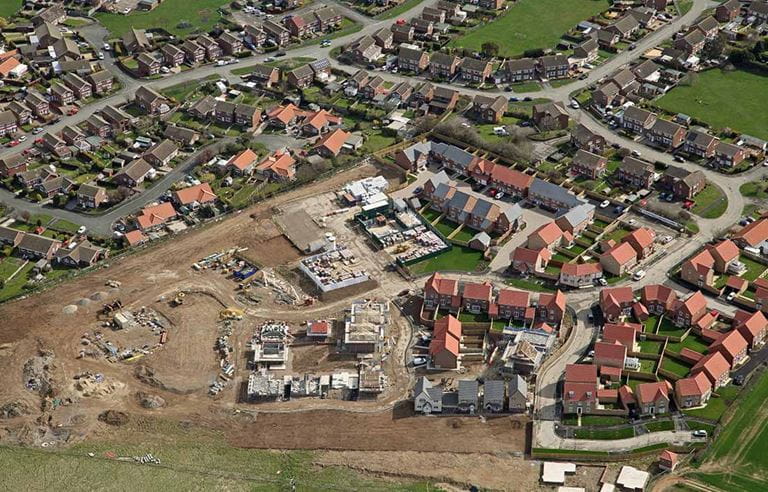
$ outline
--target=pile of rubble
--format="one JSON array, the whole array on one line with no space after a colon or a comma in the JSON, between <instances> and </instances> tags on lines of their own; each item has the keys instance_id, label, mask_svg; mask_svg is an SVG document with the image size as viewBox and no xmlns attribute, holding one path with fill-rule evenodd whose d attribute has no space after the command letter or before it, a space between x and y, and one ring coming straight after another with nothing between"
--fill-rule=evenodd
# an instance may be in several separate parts
<instances>
[{"instance_id":1,"label":"pile of rubble","mask_svg":"<svg viewBox=\"0 0 768 492\"><path fill-rule=\"evenodd\" d=\"M102 373L95 373L85 372L74 376L75 381L74 385L74 389L84 397L99 397L108 395L123 388L124 384L120 382L107 382Z\"/></svg>"},{"instance_id":2,"label":"pile of rubble","mask_svg":"<svg viewBox=\"0 0 768 492\"><path fill-rule=\"evenodd\" d=\"M230 342L233 332L233 324L235 320L231 319L226 319L219 324L219 335L216 340L215 344L215 348L219 356L220 368L221 370L217 380L210 385L209 392L209 396L215 396L225 388L230 382L234 376L235 366L234 361L231 359L234 349Z\"/></svg>"},{"instance_id":3,"label":"pile of rubble","mask_svg":"<svg viewBox=\"0 0 768 492\"><path fill-rule=\"evenodd\" d=\"M275 302L279 304L296 305L304 303L303 297L298 294L295 288L291 284L274 274L271 269L262 269L255 276L251 284L271 290L275 297Z\"/></svg>"}]
</instances>

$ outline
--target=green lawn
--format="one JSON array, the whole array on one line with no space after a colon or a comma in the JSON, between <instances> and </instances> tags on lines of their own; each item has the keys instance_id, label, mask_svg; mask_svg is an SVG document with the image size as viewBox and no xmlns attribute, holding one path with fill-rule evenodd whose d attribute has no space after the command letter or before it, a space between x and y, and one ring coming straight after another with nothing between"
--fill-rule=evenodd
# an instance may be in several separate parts
<instances>
[{"instance_id":1,"label":"green lawn","mask_svg":"<svg viewBox=\"0 0 768 492\"><path fill-rule=\"evenodd\" d=\"M452 234L458 225L446 219L444 219L434 225L437 230L447 238L451 234Z\"/></svg>"},{"instance_id":2,"label":"green lawn","mask_svg":"<svg viewBox=\"0 0 768 492\"><path fill-rule=\"evenodd\" d=\"M745 264L748 270L741 277L746 280L751 282L757 279L763 273L766 268L766 266L743 255L739 258L739 261Z\"/></svg>"},{"instance_id":3,"label":"green lawn","mask_svg":"<svg viewBox=\"0 0 768 492\"><path fill-rule=\"evenodd\" d=\"M523 54L526 50L554 48L563 34L580 22L608 9L610 3L606 0L520 0L508 7L508 12L491 22L469 31L463 36L451 41L450 45L480 52L482 44L488 41L494 41L499 44L499 56L517 56Z\"/></svg>"},{"instance_id":4,"label":"green lawn","mask_svg":"<svg viewBox=\"0 0 768 492\"><path fill-rule=\"evenodd\" d=\"M462 311L459 315L458 319L463 322L482 323L486 323L490 322L490 319L486 313L475 314L468 312L464 312Z\"/></svg>"},{"instance_id":5,"label":"green lawn","mask_svg":"<svg viewBox=\"0 0 768 492\"><path fill-rule=\"evenodd\" d=\"M640 372L651 374L653 374L656 372L656 368L658 361L651 359L640 359Z\"/></svg>"},{"instance_id":6,"label":"green lawn","mask_svg":"<svg viewBox=\"0 0 768 492\"><path fill-rule=\"evenodd\" d=\"M205 79L200 79L182 83L168 87L160 91L164 96L175 99L178 103L182 103L186 100L206 82L206 80L218 79L220 77L216 75L212 75Z\"/></svg>"},{"instance_id":7,"label":"green lawn","mask_svg":"<svg viewBox=\"0 0 768 492\"><path fill-rule=\"evenodd\" d=\"M413 274L430 273L437 271L465 271L472 272L478 270L479 267L485 264L483 260L483 253L479 251L463 247L455 246L450 250L445 252L432 258L410 265L409 268Z\"/></svg>"},{"instance_id":8,"label":"green lawn","mask_svg":"<svg viewBox=\"0 0 768 492\"><path fill-rule=\"evenodd\" d=\"M511 286L519 288L524 290L528 290L538 292L554 292L556 289L545 284L541 281L537 280L534 278L522 279L524 278L512 278L505 281L505 283Z\"/></svg>"},{"instance_id":9,"label":"green lawn","mask_svg":"<svg viewBox=\"0 0 768 492\"><path fill-rule=\"evenodd\" d=\"M380 133L367 133L365 136L365 140L361 148L361 149L366 155L380 150L395 144L397 140L393 137L387 136Z\"/></svg>"},{"instance_id":10,"label":"green lawn","mask_svg":"<svg viewBox=\"0 0 768 492\"><path fill-rule=\"evenodd\" d=\"M645 424L646 429L650 432L658 432L663 431L674 430L675 426L673 421L663 420L665 421L653 421Z\"/></svg>"},{"instance_id":11,"label":"green lawn","mask_svg":"<svg viewBox=\"0 0 768 492\"><path fill-rule=\"evenodd\" d=\"M157 8L148 12L133 12L128 15L98 12L95 17L110 33L114 37L120 37L131 28L142 29L161 27L175 35L182 36L210 31L221 18L217 9L230 3L224 0L164 0Z\"/></svg>"},{"instance_id":12,"label":"green lawn","mask_svg":"<svg viewBox=\"0 0 768 492\"><path fill-rule=\"evenodd\" d=\"M653 354L659 354L662 346L662 342L650 340L646 340L638 342L640 348L640 352L644 353Z\"/></svg>"},{"instance_id":13,"label":"green lawn","mask_svg":"<svg viewBox=\"0 0 768 492\"><path fill-rule=\"evenodd\" d=\"M663 318L661 323L658 329L658 335L679 337L683 335L687 330L687 328L679 328L674 325L671 320L667 318Z\"/></svg>"},{"instance_id":14,"label":"green lawn","mask_svg":"<svg viewBox=\"0 0 768 492\"><path fill-rule=\"evenodd\" d=\"M477 232L465 226L450 239L467 243L477 234Z\"/></svg>"},{"instance_id":15,"label":"green lawn","mask_svg":"<svg viewBox=\"0 0 768 492\"><path fill-rule=\"evenodd\" d=\"M574 438L578 439L601 440L611 440L631 438L634 437L634 429L630 427L631 428L617 429L579 429L574 432Z\"/></svg>"},{"instance_id":16,"label":"green lawn","mask_svg":"<svg viewBox=\"0 0 768 492\"><path fill-rule=\"evenodd\" d=\"M10 281L6 281L4 286L0 291L0 303L18 295L22 292L23 288L27 281L28 276L34 265L31 261ZM10 275L14 273L23 262L22 260L14 258L6 258L0 265L0 277L7 279Z\"/></svg>"},{"instance_id":17,"label":"green lawn","mask_svg":"<svg viewBox=\"0 0 768 492\"><path fill-rule=\"evenodd\" d=\"M705 341L691 332L682 342L671 342L667 344L667 349L678 354L682 348L686 348L702 354L706 353L709 344Z\"/></svg>"},{"instance_id":18,"label":"green lawn","mask_svg":"<svg viewBox=\"0 0 768 492\"><path fill-rule=\"evenodd\" d=\"M659 107L674 113L682 112L707 123L718 130L726 127L768 140L768 113L765 109L765 101L755 94L763 94L768 86L768 77L754 73L740 70L729 72L718 69L712 69L698 74L690 86L678 86L659 99L656 103Z\"/></svg>"},{"instance_id":19,"label":"green lawn","mask_svg":"<svg viewBox=\"0 0 768 492\"><path fill-rule=\"evenodd\" d=\"M744 184L740 186L740 191L743 196L747 197L760 199L764 199L768 198L768 184L764 179L759 181L751 181ZM745 213L743 215L749 215L751 214Z\"/></svg>"},{"instance_id":20,"label":"green lawn","mask_svg":"<svg viewBox=\"0 0 768 492\"><path fill-rule=\"evenodd\" d=\"M655 333L657 324L658 324L659 319L657 315L652 315L648 317L648 318L644 323L644 330L642 330L646 333Z\"/></svg>"},{"instance_id":21,"label":"green lawn","mask_svg":"<svg viewBox=\"0 0 768 492\"><path fill-rule=\"evenodd\" d=\"M603 236L602 240L613 240L618 243L625 236L632 232L622 227L618 227L609 233Z\"/></svg>"},{"instance_id":22,"label":"green lawn","mask_svg":"<svg viewBox=\"0 0 768 492\"><path fill-rule=\"evenodd\" d=\"M707 431L710 435L713 433L716 426L711 424L704 423L688 420L686 421L687 425L690 430L703 430Z\"/></svg>"},{"instance_id":23,"label":"green lawn","mask_svg":"<svg viewBox=\"0 0 768 492\"><path fill-rule=\"evenodd\" d=\"M617 416L583 415L581 419L582 426L610 426L623 424L627 422L626 418L619 416ZM577 425L578 421L577 416L572 414L563 417L562 424L567 425Z\"/></svg>"},{"instance_id":24,"label":"green lawn","mask_svg":"<svg viewBox=\"0 0 768 492\"><path fill-rule=\"evenodd\" d=\"M20 10L22 2L19 0L2 0L0 3L0 16L7 19Z\"/></svg>"},{"instance_id":25,"label":"green lawn","mask_svg":"<svg viewBox=\"0 0 768 492\"><path fill-rule=\"evenodd\" d=\"M686 377L690 372L691 366L678 361L674 359L668 357L664 357L661 368L662 369L678 376L682 378Z\"/></svg>"},{"instance_id":26,"label":"green lawn","mask_svg":"<svg viewBox=\"0 0 768 492\"><path fill-rule=\"evenodd\" d=\"M375 19L390 19L395 17L413 8L419 4L423 0L407 0L402 3L376 16L375 15Z\"/></svg>"},{"instance_id":27,"label":"green lawn","mask_svg":"<svg viewBox=\"0 0 768 492\"><path fill-rule=\"evenodd\" d=\"M441 214L441 212L434 210L430 208L425 208L421 213L422 216L430 223L439 218Z\"/></svg>"},{"instance_id":28,"label":"green lawn","mask_svg":"<svg viewBox=\"0 0 768 492\"><path fill-rule=\"evenodd\" d=\"M738 396L739 388L735 386L731 385L726 387L717 389L716 392L718 396L713 395L704 408L688 410L682 411L688 415L714 421L718 421L722 416L727 408Z\"/></svg>"},{"instance_id":29,"label":"green lawn","mask_svg":"<svg viewBox=\"0 0 768 492\"><path fill-rule=\"evenodd\" d=\"M537 82L521 82L512 84L511 85L512 90L516 93L520 93L537 92L542 90L541 84Z\"/></svg>"},{"instance_id":30,"label":"green lawn","mask_svg":"<svg viewBox=\"0 0 768 492\"><path fill-rule=\"evenodd\" d=\"M703 218L712 219L720 217L726 211L728 204L728 199L720 187L712 183L708 183L706 187L694 197L695 204L691 211L695 214Z\"/></svg>"}]
</instances>

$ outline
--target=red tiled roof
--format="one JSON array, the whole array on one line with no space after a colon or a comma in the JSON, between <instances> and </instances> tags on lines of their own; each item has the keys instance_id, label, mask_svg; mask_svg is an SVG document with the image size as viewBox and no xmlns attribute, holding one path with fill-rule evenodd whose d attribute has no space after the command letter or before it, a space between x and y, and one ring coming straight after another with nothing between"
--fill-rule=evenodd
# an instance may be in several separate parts
<instances>
[{"instance_id":1,"label":"red tiled roof","mask_svg":"<svg viewBox=\"0 0 768 492\"><path fill-rule=\"evenodd\" d=\"M266 170L270 170L276 174L284 177L291 178L295 175L295 170L294 165L296 161L288 152L277 151L273 154L268 156L257 165L257 169L262 171Z\"/></svg>"},{"instance_id":2,"label":"red tiled roof","mask_svg":"<svg viewBox=\"0 0 768 492\"><path fill-rule=\"evenodd\" d=\"M709 351L718 350L726 353L722 354L728 359L729 358L733 359L738 354L747 349L748 343L738 330L733 330L709 346Z\"/></svg>"},{"instance_id":3,"label":"red tiled roof","mask_svg":"<svg viewBox=\"0 0 768 492\"><path fill-rule=\"evenodd\" d=\"M250 149L247 149L232 157L227 164L233 166L242 171L250 166L258 159L258 155L254 151Z\"/></svg>"},{"instance_id":4,"label":"red tiled roof","mask_svg":"<svg viewBox=\"0 0 768 492\"><path fill-rule=\"evenodd\" d=\"M734 238L741 239L750 246L753 247L768 239L768 220L763 218L747 225L734 235Z\"/></svg>"},{"instance_id":5,"label":"red tiled roof","mask_svg":"<svg viewBox=\"0 0 768 492\"><path fill-rule=\"evenodd\" d=\"M551 252L547 249L543 248L539 250L535 250L522 247L519 247L514 250L512 257L512 261L522 262L528 264L536 264L540 256L544 262L548 262L551 258Z\"/></svg>"},{"instance_id":6,"label":"red tiled roof","mask_svg":"<svg viewBox=\"0 0 768 492\"><path fill-rule=\"evenodd\" d=\"M676 298L674 291L669 287L659 284L651 284L643 287L641 297L646 303L655 302L663 303L666 305L670 305L672 301Z\"/></svg>"},{"instance_id":7,"label":"red tiled roof","mask_svg":"<svg viewBox=\"0 0 768 492\"><path fill-rule=\"evenodd\" d=\"M486 300L490 300L492 293L492 285L486 281L482 283L468 283L464 285L462 297L465 299Z\"/></svg>"},{"instance_id":8,"label":"red tiled roof","mask_svg":"<svg viewBox=\"0 0 768 492\"><path fill-rule=\"evenodd\" d=\"M599 359L602 360L608 360L623 365L627 352L627 348L623 345L619 343L596 342L594 346L595 360Z\"/></svg>"},{"instance_id":9,"label":"red tiled roof","mask_svg":"<svg viewBox=\"0 0 768 492\"><path fill-rule=\"evenodd\" d=\"M562 265L561 270L562 274L577 276L587 275L591 275L602 271L602 266L598 263L583 263L579 264L567 263Z\"/></svg>"},{"instance_id":10,"label":"red tiled roof","mask_svg":"<svg viewBox=\"0 0 768 492\"><path fill-rule=\"evenodd\" d=\"M497 296L496 304L524 308L529 306L530 302L530 294L527 292L508 289L501 289Z\"/></svg>"},{"instance_id":11,"label":"red tiled roof","mask_svg":"<svg viewBox=\"0 0 768 492\"><path fill-rule=\"evenodd\" d=\"M562 238L563 232L558 225L554 222L550 222L543 225L529 236L529 240L534 235L538 236L545 244L549 245L554 243Z\"/></svg>"},{"instance_id":12,"label":"red tiled roof","mask_svg":"<svg viewBox=\"0 0 768 492\"><path fill-rule=\"evenodd\" d=\"M600 366L599 371L601 376L607 376L613 378L620 377L622 372L621 368L610 366Z\"/></svg>"},{"instance_id":13,"label":"red tiled roof","mask_svg":"<svg viewBox=\"0 0 768 492\"><path fill-rule=\"evenodd\" d=\"M144 208L141 213L137 218L138 223L140 228L143 229L162 224L167 220L177 215L176 211L170 202L164 202L158 205Z\"/></svg>"},{"instance_id":14,"label":"red tiled roof","mask_svg":"<svg viewBox=\"0 0 768 492\"><path fill-rule=\"evenodd\" d=\"M648 228L642 227L627 235L622 238L622 242L631 242L637 249L642 250L652 245L655 239L655 232Z\"/></svg>"},{"instance_id":15,"label":"red tiled roof","mask_svg":"<svg viewBox=\"0 0 768 492\"><path fill-rule=\"evenodd\" d=\"M694 376L680 379L675 382L675 391L677 395L681 397L692 396L696 396L701 397L708 391L711 389L711 383L704 373L700 372Z\"/></svg>"},{"instance_id":16,"label":"red tiled roof","mask_svg":"<svg viewBox=\"0 0 768 492\"><path fill-rule=\"evenodd\" d=\"M533 180L533 176L517 171L505 166L497 165L493 167L491 174L491 179L507 186L519 189L526 190L530 187L530 185Z\"/></svg>"},{"instance_id":17,"label":"red tiled roof","mask_svg":"<svg viewBox=\"0 0 768 492\"><path fill-rule=\"evenodd\" d=\"M147 241L148 237L140 230L135 230L126 232L124 237L130 246L133 246Z\"/></svg>"},{"instance_id":18,"label":"red tiled roof","mask_svg":"<svg viewBox=\"0 0 768 492\"><path fill-rule=\"evenodd\" d=\"M660 460L661 460L670 464L673 465L677 462L678 458L677 454L668 450L665 450L661 452L660 456Z\"/></svg>"},{"instance_id":19,"label":"red tiled roof","mask_svg":"<svg viewBox=\"0 0 768 492\"><path fill-rule=\"evenodd\" d=\"M617 264L622 265L626 264L632 260L636 259L637 253L633 247L627 242L624 242L616 246L604 254L603 256L611 257Z\"/></svg>"},{"instance_id":20,"label":"red tiled roof","mask_svg":"<svg viewBox=\"0 0 768 492\"><path fill-rule=\"evenodd\" d=\"M623 405L626 406L635 402L635 398L634 393L631 387L627 385L624 385L619 388L619 398Z\"/></svg>"},{"instance_id":21,"label":"red tiled roof","mask_svg":"<svg viewBox=\"0 0 768 492\"><path fill-rule=\"evenodd\" d=\"M458 358L460 351L460 343L462 327L460 321L451 315L449 315L436 321L434 325L433 339L431 340L429 348L429 354L433 356L445 349Z\"/></svg>"},{"instance_id":22,"label":"red tiled roof","mask_svg":"<svg viewBox=\"0 0 768 492\"><path fill-rule=\"evenodd\" d=\"M195 202L200 203L208 203L216 200L216 196L208 183L201 183L203 184L193 186L176 191L175 194L176 199L180 204L185 205Z\"/></svg>"},{"instance_id":23,"label":"red tiled roof","mask_svg":"<svg viewBox=\"0 0 768 492\"><path fill-rule=\"evenodd\" d=\"M709 248L713 255L717 255L723 262L727 263L739 257L740 251L737 245L733 241L726 239Z\"/></svg>"},{"instance_id":24,"label":"red tiled roof","mask_svg":"<svg viewBox=\"0 0 768 492\"><path fill-rule=\"evenodd\" d=\"M597 366L590 364L567 364L565 371L565 378L566 382L581 383L590 383L595 384L598 370Z\"/></svg>"},{"instance_id":25,"label":"red tiled roof","mask_svg":"<svg viewBox=\"0 0 768 492\"><path fill-rule=\"evenodd\" d=\"M341 129L337 129L332 132L327 133L326 135L320 138L315 146L317 148L324 148L336 156L341 151L342 147L351 134Z\"/></svg>"},{"instance_id":26,"label":"red tiled roof","mask_svg":"<svg viewBox=\"0 0 768 492\"><path fill-rule=\"evenodd\" d=\"M437 271L427 280L425 287L425 291L433 291L440 295L456 295L458 291L458 283L456 280L443 278Z\"/></svg>"},{"instance_id":27,"label":"red tiled roof","mask_svg":"<svg viewBox=\"0 0 768 492\"><path fill-rule=\"evenodd\" d=\"M609 323L604 325L603 338L604 342L612 343L616 342L620 343L629 350L633 350L636 333L635 327Z\"/></svg>"},{"instance_id":28,"label":"red tiled roof","mask_svg":"<svg viewBox=\"0 0 768 492\"><path fill-rule=\"evenodd\" d=\"M11 71L21 64L18 60L12 57L9 57L4 61L0 63L0 76L5 77L9 75Z\"/></svg>"},{"instance_id":29,"label":"red tiled roof","mask_svg":"<svg viewBox=\"0 0 768 492\"><path fill-rule=\"evenodd\" d=\"M703 250L695 256L689 259L687 262L689 264L700 274L704 275L713 268L715 263L714 258L709 250Z\"/></svg>"},{"instance_id":30,"label":"red tiled roof","mask_svg":"<svg viewBox=\"0 0 768 492\"><path fill-rule=\"evenodd\" d=\"M736 290L740 290L748 285L748 281L742 278L734 276L730 276L726 282L726 287L732 288Z\"/></svg>"},{"instance_id":31,"label":"red tiled roof","mask_svg":"<svg viewBox=\"0 0 768 492\"><path fill-rule=\"evenodd\" d=\"M303 114L303 113L299 108L292 104L290 104L283 106L279 106L270 110L267 114L268 119L276 119L282 123L287 124L294 120L297 117Z\"/></svg>"},{"instance_id":32,"label":"red tiled roof","mask_svg":"<svg viewBox=\"0 0 768 492\"><path fill-rule=\"evenodd\" d=\"M669 389L666 382L654 382L650 383L640 383L636 388L638 402L641 404L655 402L661 399L669 400Z\"/></svg>"},{"instance_id":33,"label":"red tiled roof","mask_svg":"<svg viewBox=\"0 0 768 492\"><path fill-rule=\"evenodd\" d=\"M598 400L618 400L618 389L598 389Z\"/></svg>"},{"instance_id":34,"label":"red tiled roof","mask_svg":"<svg viewBox=\"0 0 768 492\"><path fill-rule=\"evenodd\" d=\"M533 326L534 329L536 329L549 333L554 333L555 329L547 323L542 321L540 321Z\"/></svg>"},{"instance_id":35,"label":"red tiled roof","mask_svg":"<svg viewBox=\"0 0 768 492\"><path fill-rule=\"evenodd\" d=\"M539 297L538 306L544 306L550 308L557 307L560 311L564 311L566 307L566 299L565 295L562 291L558 289L554 294L542 293Z\"/></svg>"},{"instance_id":36,"label":"red tiled roof","mask_svg":"<svg viewBox=\"0 0 768 492\"><path fill-rule=\"evenodd\" d=\"M719 352L710 352L695 364L691 370L692 373L696 373L700 371L705 371L713 380L719 380L722 376L730 371L730 365L723 355Z\"/></svg>"},{"instance_id":37,"label":"red tiled roof","mask_svg":"<svg viewBox=\"0 0 768 492\"><path fill-rule=\"evenodd\" d=\"M695 322L695 326L700 330L710 328L717 318L710 313L711 312L707 312L702 316Z\"/></svg>"},{"instance_id":38,"label":"red tiled roof","mask_svg":"<svg viewBox=\"0 0 768 492\"><path fill-rule=\"evenodd\" d=\"M760 336L764 332L768 326L768 321L761 311L757 311L745 319L740 321L737 328L742 335L747 341L752 342L755 338Z\"/></svg>"},{"instance_id":39,"label":"red tiled roof","mask_svg":"<svg viewBox=\"0 0 768 492\"><path fill-rule=\"evenodd\" d=\"M693 362L698 363L704 356L704 355L691 349L685 347L680 350L679 355L680 353L680 357Z\"/></svg>"},{"instance_id":40,"label":"red tiled roof","mask_svg":"<svg viewBox=\"0 0 768 492\"><path fill-rule=\"evenodd\" d=\"M689 315L694 316L698 313L707 308L707 302L705 297L700 291L696 291L683 301L680 308L685 310Z\"/></svg>"},{"instance_id":41,"label":"red tiled roof","mask_svg":"<svg viewBox=\"0 0 768 492\"><path fill-rule=\"evenodd\" d=\"M567 401L591 401L593 402L597 400L597 391L596 384L582 383L566 382L563 391L563 398Z\"/></svg>"}]
</instances>

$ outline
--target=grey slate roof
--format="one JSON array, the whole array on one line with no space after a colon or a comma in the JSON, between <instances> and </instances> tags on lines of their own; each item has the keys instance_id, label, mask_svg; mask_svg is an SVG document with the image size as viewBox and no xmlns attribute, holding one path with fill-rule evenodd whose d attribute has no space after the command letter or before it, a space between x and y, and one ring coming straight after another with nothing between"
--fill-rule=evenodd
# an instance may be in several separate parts
<instances>
[{"instance_id":1,"label":"grey slate roof","mask_svg":"<svg viewBox=\"0 0 768 492\"><path fill-rule=\"evenodd\" d=\"M503 404L505 393L505 384L503 380L486 380L484 384L484 404L493 403L499 403Z\"/></svg>"},{"instance_id":2,"label":"grey slate roof","mask_svg":"<svg viewBox=\"0 0 768 492\"><path fill-rule=\"evenodd\" d=\"M458 398L460 403L464 402L477 404L478 399L479 387L479 382L475 379L469 380L463 379L458 381Z\"/></svg>"},{"instance_id":3,"label":"grey slate roof","mask_svg":"<svg viewBox=\"0 0 768 492\"><path fill-rule=\"evenodd\" d=\"M523 396L527 398L527 383L520 375L516 375L509 381L508 386L508 392L510 399L514 393L519 393L523 395Z\"/></svg>"},{"instance_id":4,"label":"grey slate roof","mask_svg":"<svg viewBox=\"0 0 768 492\"><path fill-rule=\"evenodd\" d=\"M564 204L569 208L574 207L583 203L579 198L572 194L566 189L552 183L536 178L535 177L530 186L530 193L547 197Z\"/></svg>"}]
</instances>

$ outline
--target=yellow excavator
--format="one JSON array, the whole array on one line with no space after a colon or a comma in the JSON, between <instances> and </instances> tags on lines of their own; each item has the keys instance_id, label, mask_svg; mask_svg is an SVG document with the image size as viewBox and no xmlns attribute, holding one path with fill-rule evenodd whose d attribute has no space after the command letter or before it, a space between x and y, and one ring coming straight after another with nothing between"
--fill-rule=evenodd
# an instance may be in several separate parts
<instances>
[{"instance_id":1,"label":"yellow excavator","mask_svg":"<svg viewBox=\"0 0 768 492\"><path fill-rule=\"evenodd\" d=\"M244 311L241 309L230 307L223 310L219 313L220 320L239 320L243 319Z\"/></svg>"}]
</instances>

